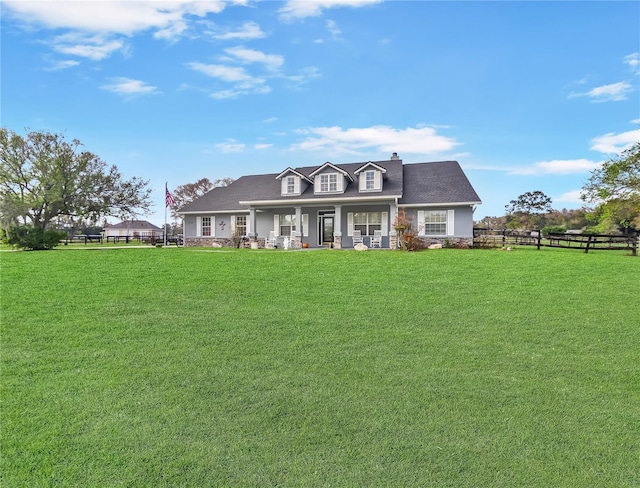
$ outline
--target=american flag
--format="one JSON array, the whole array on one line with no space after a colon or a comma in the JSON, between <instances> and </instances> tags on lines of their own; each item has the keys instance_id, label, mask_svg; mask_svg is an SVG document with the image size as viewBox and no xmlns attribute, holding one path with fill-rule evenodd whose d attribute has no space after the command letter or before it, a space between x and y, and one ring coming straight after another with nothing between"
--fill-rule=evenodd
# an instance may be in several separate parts
<instances>
[{"instance_id":1,"label":"american flag","mask_svg":"<svg viewBox=\"0 0 640 488\"><path fill-rule=\"evenodd\" d=\"M168 207L174 204L175 203L173 197L169 191L167 185L165 185L165 206Z\"/></svg>"}]
</instances>

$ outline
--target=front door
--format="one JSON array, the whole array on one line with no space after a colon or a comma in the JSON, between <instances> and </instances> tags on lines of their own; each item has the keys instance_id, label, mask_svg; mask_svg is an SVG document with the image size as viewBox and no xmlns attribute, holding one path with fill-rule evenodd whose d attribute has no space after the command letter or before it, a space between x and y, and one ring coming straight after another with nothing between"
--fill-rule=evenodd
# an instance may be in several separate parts
<instances>
[{"instance_id":1,"label":"front door","mask_svg":"<svg viewBox=\"0 0 640 488\"><path fill-rule=\"evenodd\" d=\"M332 246L334 239L334 216L325 215L321 216L320 223L321 228L320 231L321 241L320 245Z\"/></svg>"}]
</instances>

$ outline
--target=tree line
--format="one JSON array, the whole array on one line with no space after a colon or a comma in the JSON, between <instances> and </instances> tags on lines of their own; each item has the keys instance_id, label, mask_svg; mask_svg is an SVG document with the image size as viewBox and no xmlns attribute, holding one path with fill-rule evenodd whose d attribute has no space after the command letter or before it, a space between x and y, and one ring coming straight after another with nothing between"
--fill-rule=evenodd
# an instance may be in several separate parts
<instances>
[{"instance_id":1,"label":"tree line","mask_svg":"<svg viewBox=\"0 0 640 488\"><path fill-rule=\"evenodd\" d=\"M637 142L618 156L604 163L599 167L593 170L581 190L581 198L585 204L583 208L555 210L549 197L540 191L527 192L510 201L505 207L505 215L498 217L486 217L476 222L476 226L495 229L550 229L558 232L577 229L598 233L619 233L628 234L640 231L640 142Z\"/></svg>"}]
</instances>

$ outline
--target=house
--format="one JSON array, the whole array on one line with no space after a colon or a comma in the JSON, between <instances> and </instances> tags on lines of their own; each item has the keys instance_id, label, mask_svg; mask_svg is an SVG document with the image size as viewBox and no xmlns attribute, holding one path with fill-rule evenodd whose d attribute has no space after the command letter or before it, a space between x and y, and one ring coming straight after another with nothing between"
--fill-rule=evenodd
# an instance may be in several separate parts
<instances>
[{"instance_id":1,"label":"house","mask_svg":"<svg viewBox=\"0 0 640 488\"><path fill-rule=\"evenodd\" d=\"M473 237L473 213L480 200L457 161L405 164L394 152L389 160L342 164L325 163L318 166L287 168L280 173L244 176L225 187L218 187L180 209L178 213L183 219L185 246L226 246L243 241L248 245L263 247L280 246L298 248L302 246L314 247L351 248L358 233L362 236L365 245L371 245L374 234L382 235L382 248L397 248L397 240L393 223L401 210L412 220L420 238L429 243L446 241L471 245Z\"/></svg>"},{"instance_id":2,"label":"house","mask_svg":"<svg viewBox=\"0 0 640 488\"><path fill-rule=\"evenodd\" d=\"M163 230L147 221L132 220L130 221L125 221L112 225L108 225L104 227L104 237L108 239L110 237L127 237L139 239L150 237L163 237Z\"/></svg>"}]
</instances>

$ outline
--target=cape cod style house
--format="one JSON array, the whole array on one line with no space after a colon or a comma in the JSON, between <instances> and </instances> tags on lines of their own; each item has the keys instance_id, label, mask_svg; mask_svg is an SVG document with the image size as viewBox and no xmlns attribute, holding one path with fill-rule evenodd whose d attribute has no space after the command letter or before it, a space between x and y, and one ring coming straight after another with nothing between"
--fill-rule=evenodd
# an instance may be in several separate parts
<instances>
[{"instance_id":1,"label":"cape cod style house","mask_svg":"<svg viewBox=\"0 0 640 488\"><path fill-rule=\"evenodd\" d=\"M352 248L359 243L372 247L395 248L397 243L393 223L401 210L410 218L420 237L429 243L446 241L471 245L473 236L473 213L480 200L457 161L405 164L394 152L389 160L342 164L325 163L318 166L289 168L277 174L243 176L228 186L216 188L181 208L178 213L183 217L184 246L209 246L242 244L255 247L311 247Z\"/></svg>"}]
</instances>

